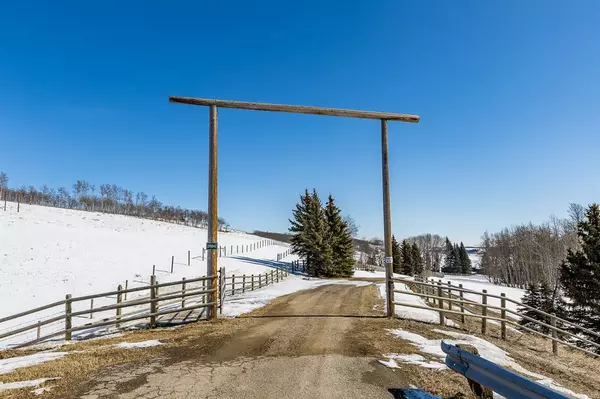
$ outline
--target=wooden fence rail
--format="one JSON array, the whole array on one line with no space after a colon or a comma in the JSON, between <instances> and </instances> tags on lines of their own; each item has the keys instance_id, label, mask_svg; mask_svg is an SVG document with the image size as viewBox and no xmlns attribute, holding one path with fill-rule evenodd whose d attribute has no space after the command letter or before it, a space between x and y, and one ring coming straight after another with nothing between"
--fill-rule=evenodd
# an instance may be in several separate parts
<instances>
[{"instance_id":1,"label":"wooden fence rail","mask_svg":"<svg viewBox=\"0 0 600 399\"><path fill-rule=\"evenodd\" d=\"M61 311L52 315L40 316L38 320L25 325L19 325L0 332L0 340L32 331L36 331L36 338L19 344L14 347L23 347L64 335L65 340L71 340L73 332L112 326L120 327L129 322L148 319L151 327L155 327L160 316L206 308L215 304L209 301L212 293L218 292L217 305L222 313L224 299L226 295L230 296L250 290L254 290L280 281L289 275L287 271L278 269L261 275L225 276L225 269L221 268L217 277L201 277L163 283L158 283L155 275L151 276L151 284L141 287L123 289L120 284L117 290L75 297L68 295L62 300L0 319L0 324L60 306ZM75 318L92 318L93 314L114 311L113 316L82 325L72 326ZM63 321L65 326L42 336L41 327ZM108 297L114 299L115 303L94 307L94 299ZM90 300L91 306L84 309L73 310L73 304ZM126 294L148 292L140 297L126 299ZM123 314L123 309L138 307L133 312ZM159 290L173 286L174 290ZM214 288L209 288L212 280Z\"/></svg>"},{"instance_id":2,"label":"wooden fence rail","mask_svg":"<svg viewBox=\"0 0 600 399\"><path fill-rule=\"evenodd\" d=\"M446 315L456 315L461 317L461 322L465 324L465 317L481 319L481 332L484 336L487 332L487 320L492 320L500 323L501 333L501 339L506 340L506 325L509 324L551 340L553 353L557 354L559 343L584 352L595 357L600 357L600 354L591 351L559 338L559 335L570 337L597 349L600 349L600 345L579 335L556 326L557 322L563 323L582 332L590 333L595 336L600 336L594 332L553 315L523 304L520 302L507 297L504 293L500 295L489 294L486 290L479 292L463 288L461 284L458 288L449 282L445 286L440 279L437 283L427 279L423 282L419 279L411 280L400 278L393 278L394 282L405 284L409 289L394 289L394 293L416 296L433 302L433 306L423 306L408 302L394 301L395 305L437 311L440 316L440 324L444 326ZM535 312L549 319L548 323L526 316L506 307L506 301L511 302ZM540 327L547 329L551 333L544 333L527 326L520 325L516 320L507 316L508 313L526 320ZM474 301L464 298L465 293L481 296L481 302ZM496 298L501 300L501 306L488 305L488 298ZM470 311L464 307L468 305L481 309L481 314ZM458 304L460 310L452 310L452 304ZM499 315L496 311L493 316L488 315L488 310L499 311ZM459 295L453 294L455 290Z\"/></svg>"}]
</instances>

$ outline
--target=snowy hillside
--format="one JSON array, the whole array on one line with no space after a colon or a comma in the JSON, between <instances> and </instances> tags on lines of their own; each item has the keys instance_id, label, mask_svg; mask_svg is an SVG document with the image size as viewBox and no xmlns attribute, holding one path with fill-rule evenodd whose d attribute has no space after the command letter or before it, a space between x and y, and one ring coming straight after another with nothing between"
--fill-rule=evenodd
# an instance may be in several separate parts
<instances>
[{"instance_id":1,"label":"snowy hillside","mask_svg":"<svg viewBox=\"0 0 600 399\"><path fill-rule=\"evenodd\" d=\"M63 299L68 292L74 296L113 290L128 279L129 287L148 283L154 264L158 281L164 282L205 275L206 262L194 257L201 256L207 237L207 230L125 216L25 205L21 204L20 212L16 213L16 204L8 203L7 212L0 209L0 317ZM219 266L225 266L227 275L261 273L272 270L265 261L275 260L277 254L288 250L287 246L272 245L231 257L219 258ZM243 233L219 233L218 244L226 247L248 245L265 239ZM170 274L171 258L175 256L174 273ZM191 251L191 266L187 265L187 251ZM290 255L285 261L296 259Z\"/></svg>"}]
</instances>

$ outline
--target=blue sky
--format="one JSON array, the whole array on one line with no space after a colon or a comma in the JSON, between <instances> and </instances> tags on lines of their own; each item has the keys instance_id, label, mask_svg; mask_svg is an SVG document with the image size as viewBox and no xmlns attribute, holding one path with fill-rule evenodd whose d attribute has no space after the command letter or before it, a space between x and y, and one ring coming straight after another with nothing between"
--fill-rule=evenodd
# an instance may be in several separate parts
<instances>
[{"instance_id":1,"label":"blue sky","mask_svg":"<svg viewBox=\"0 0 600 399\"><path fill-rule=\"evenodd\" d=\"M563 216L570 201L586 204L599 199L600 97L600 2L516 1L488 2L474 0L455 2L433 1L329 2L215 2L109 1L3 2L0 17L0 169L8 173L11 185L71 186L76 179L115 184L154 195L166 203L206 210L208 109L167 103L169 95L176 95L324 106L420 114L420 124L390 123L390 156L393 232L400 237L432 231L474 245L485 230L495 231L513 223L543 221L552 213ZM292 208L305 187L315 187L324 196L332 192L342 208L356 219L364 236L382 236L379 121L373 121L220 109L219 113L220 212L235 228L286 231Z\"/></svg>"}]
</instances>

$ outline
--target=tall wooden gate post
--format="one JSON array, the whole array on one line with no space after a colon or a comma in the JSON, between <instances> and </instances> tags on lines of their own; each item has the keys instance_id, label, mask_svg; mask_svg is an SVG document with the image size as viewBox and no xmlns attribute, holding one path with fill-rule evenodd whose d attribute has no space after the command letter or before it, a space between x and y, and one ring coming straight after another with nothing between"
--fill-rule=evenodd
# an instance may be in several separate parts
<instances>
[{"instance_id":1,"label":"tall wooden gate post","mask_svg":"<svg viewBox=\"0 0 600 399\"><path fill-rule=\"evenodd\" d=\"M388 135L387 120L381 119L381 137L382 159L383 206L384 232L385 259L386 277L386 292L387 316L392 318L395 313L393 298L394 296L394 286L392 278L393 274L392 239L390 201L389 167L388 156Z\"/></svg>"},{"instance_id":2,"label":"tall wooden gate post","mask_svg":"<svg viewBox=\"0 0 600 399\"><path fill-rule=\"evenodd\" d=\"M218 209L218 191L217 180L218 176L217 147L217 133L218 125L217 106L211 104L209 114L209 177L208 200L208 236L207 242L213 243L217 243L217 237L218 219L217 215ZM216 290L217 262L217 257L215 251L211 249L207 249L207 254L208 258L207 265L207 277L209 277L209 290L213 290L210 295L212 304L208 309L208 320L214 320L217 316L217 294Z\"/></svg>"}]
</instances>

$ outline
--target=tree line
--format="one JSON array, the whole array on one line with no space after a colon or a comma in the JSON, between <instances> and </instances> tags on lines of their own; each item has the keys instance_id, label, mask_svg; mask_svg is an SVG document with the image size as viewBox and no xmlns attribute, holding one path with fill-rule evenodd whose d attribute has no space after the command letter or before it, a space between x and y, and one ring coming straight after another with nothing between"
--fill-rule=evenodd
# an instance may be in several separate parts
<instances>
[{"instance_id":1,"label":"tree line","mask_svg":"<svg viewBox=\"0 0 600 399\"><path fill-rule=\"evenodd\" d=\"M339 207L335 204L333 196L329 195L327 203L324 207L315 188L311 193L306 189L304 195L300 195L300 201L293 211L293 219L288 220L291 225L289 230L292 234L291 243L293 252L306 260L306 271L310 276L321 277L348 277L353 275L355 262L354 255L354 243L348 225L342 217Z\"/></svg>"},{"instance_id":2,"label":"tree line","mask_svg":"<svg viewBox=\"0 0 600 399\"><path fill-rule=\"evenodd\" d=\"M422 274L424 269L424 264L420 249L415 242L411 244L407 239L402 240L401 244L396 240L395 236L392 236L392 258L393 272L396 273L412 276Z\"/></svg>"},{"instance_id":3,"label":"tree line","mask_svg":"<svg viewBox=\"0 0 600 399\"><path fill-rule=\"evenodd\" d=\"M472 268L472 264L463 242L459 245L455 243L453 245L446 236L445 247L445 252L444 265L441 270L443 273L456 274L471 274Z\"/></svg>"},{"instance_id":4,"label":"tree line","mask_svg":"<svg viewBox=\"0 0 600 399\"><path fill-rule=\"evenodd\" d=\"M557 272L558 276L553 286L543 279L539 282L530 282L523 300L524 304L556 315L594 332L600 335L600 207L595 202L582 213L570 214L574 220L579 219L575 225L576 241L572 247L567 249L565 257L560 262ZM519 312L534 319L549 324L549 318L522 307ZM600 337L573 329L573 333L582 335L590 341L600 344ZM535 326L531 321L522 319L520 323L529 327L548 332L548 327ZM579 345L585 347L592 346L579 341L574 341ZM599 354L600 349L590 347ZM580 210L579 206L571 209Z\"/></svg>"},{"instance_id":5,"label":"tree line","mask_svg":"<svg viewBox=\"0 0 600 399\"><path fill-rule=\"evenodd\" d=\"M565 259L568 248L574 248L578 247L577 230L577 225L585 216L585 208L578 204L569 204L569 217L563 219L552 216L549 221L536 225L532 223L503 228L499 233L484 233L481 245L483 251L481 259L482 272L488 276L494 283L523 288L527 288L530 283L538 284L545 283L552 288L558 284L561 263Z\"/></svg>"},{"instance_id":6,"label":"tree line","mask_svg":"<svg viewBox=\"0 0 600 399\"><path fill-rule=\"evenodd\" d=\"M6 173L0 171L0 187L2 198L9 201L26 203L36 205L134 216L149 219L157 220L196 227L206 227L208 223L208 214L204 211L184 208L177 206L165 205L154 196L149 197L145 192L134 192L114 184L102 184L97 187L84 180L77 180L70 191L66 187L61 187L56 190L45 185L37 188L32 185L12 189L8 188L8 177ZM218 218L218 226L220 230L228 229L229 225L224 218Z\"/></svg>"}]
</instances>

